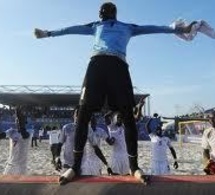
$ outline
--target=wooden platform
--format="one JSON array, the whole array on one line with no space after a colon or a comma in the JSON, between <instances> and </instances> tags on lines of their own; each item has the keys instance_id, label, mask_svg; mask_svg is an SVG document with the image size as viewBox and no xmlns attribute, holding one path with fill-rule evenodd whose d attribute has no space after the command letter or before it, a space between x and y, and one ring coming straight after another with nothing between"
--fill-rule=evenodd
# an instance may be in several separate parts
<instances>
[{"instance_id":1,"label":"wooden platform","mask_svg":"<svg viewBox=\"0 0 215 195\"><path fill-rule=\"evenodd\" d=\"M175 176L151 176L151 181L154 183L163 182L161 183L168 182L168 183L175 182L181 182L202 183L215 183L215 176L210 176L202 175L198 176L184 175L177 176L173 175ZM0 175L0 183L58 183L58 176L22 176L18 175L16 176L4 175ZM78 182L95 183L139 183L134 177L130 176L81 176L81 177L74 179L73 183L74 182Z\"/></svg>"},{"instance_id":2,"label":"wooden platform","mask_svg":"<svg viewBox=\"0 0 215 195\"><path fill-rule=\"evenodd\" d=\"M58 176L0 176L0 195L44 195L69 195L67 194L76 195L120 195L149 195L147 194L154 195L158 194L161 195L187 195L185 194L194 195L210 195L215 194L215 176L153 176L151 185L145 186L137 181L136 179L130 176L103 176L99 177L91 176L81 177L63 186L58 185Z\"/></svg>"}]
</instances>

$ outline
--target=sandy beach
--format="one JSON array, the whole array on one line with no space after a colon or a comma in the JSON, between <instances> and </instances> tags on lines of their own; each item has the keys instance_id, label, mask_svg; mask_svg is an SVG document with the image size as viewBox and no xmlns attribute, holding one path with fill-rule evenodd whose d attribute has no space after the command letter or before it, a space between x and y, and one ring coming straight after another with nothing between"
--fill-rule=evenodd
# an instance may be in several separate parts
<instances>
[{"instance_id":1,"label":"sandy beach","mask_svg":"<svg viewBox=\"0 0 215 195\"><path fill-rule=\"evenodd\" d=\"M171 167L171 174L178 175L204 175L203 169L202 158L202 149L200 144L183 143L182 145L174 141L172 143L177 153L179 165L179 168L176 170ZM48 140L42 140L42 143L38 143L38 147L30 147L28 161L28 175L59 175L59 172L56 171L51 163L51 152L50 152ZM151 156L150 149L150 141L139 141L139 166L147 173L151 174L150 167L150 160ZM0 174L2 174L7 160L9 149L9 140L0 140L0 152L1 150L0 158ZM110 146L103 144L102 149L108 160L109 158ZM168 156L171 166L173 163L173 159L171 155L170 151L168 151ZM104 168L102 173L106 174L106 170Z\"/></svg>"}]
</instances>

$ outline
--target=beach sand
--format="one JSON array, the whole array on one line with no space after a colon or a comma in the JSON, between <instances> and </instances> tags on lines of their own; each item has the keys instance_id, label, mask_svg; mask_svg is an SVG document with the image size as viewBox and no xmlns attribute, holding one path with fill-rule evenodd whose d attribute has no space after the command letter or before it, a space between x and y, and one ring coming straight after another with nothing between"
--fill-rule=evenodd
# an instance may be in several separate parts
<instances>
[{"instance_id":1,"label":"beach sand","mask_svg":"<svg viewBox=\"0 0 215 195\"><path fill-rule=\"evenodd\" d=\"M202 151L201 144L197 144L185 143L180 144L177 142L172 142L174 148L175 148L178 158L179 168L176 170L171 166L171 170L171 174L176 175L204 175L203 168ZM51 154L49 145L48 140L42 140L42 142L38 143L38 147L30 147L28 161L28 175L59 175L59 172L55 171L52 163L51 165ZM145 172L149 174L151 173L150 168L150 160L151 156L150 149L150 141L139 141L138 146L139 144L139 165ZM9 140L0 140L0 174L2 174L7 160L9 149ZM108 160L110 161L109 157L110 151L110 146L104 144L101 148ZM173 159L171 155L170 151L168 151L168 158L171 165L173 164ZM106 174L106 170L104 168L102 173Z\"/></svg>"}]
</instances>

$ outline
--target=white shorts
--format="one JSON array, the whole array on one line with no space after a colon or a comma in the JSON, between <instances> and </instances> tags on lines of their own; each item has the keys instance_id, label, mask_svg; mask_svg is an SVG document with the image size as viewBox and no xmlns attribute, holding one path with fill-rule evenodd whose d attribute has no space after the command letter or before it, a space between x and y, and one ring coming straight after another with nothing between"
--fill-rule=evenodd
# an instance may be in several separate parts
<instances>
[{"instance_id":1,"label":"white shorts","mask_svg":"<svg viewBox=\"0 0 215 195\"><path fill-rule=\"evenodd\" d=\"M166 175L170 174L170 169L168 161L152 161L151 168L151 174L154 175Z\"/></svg>"},{"instance_id":2,"label":"white shorts","mask_svg":"<svg viewBox=\"0 0 215 195\"><path fill-rule=\"evenodd\" d=\"M83 158L81 168L81 175L101 175L102 171L101 173L102 169L102 164L100 160L100 158L99 160L96 156L95 158Z\"/></svg>"},{"instance_id":3,"label":"white shorts","mask_svg":"<svg viewBox=\"0 0 215 195\"><path fill-rule=\"evenodd\" d=\"M128 156L126 153L126 156L113 156L111 159L111 168L114 173L119 173L117 174L124 175L129 174L130 170Z\"/></svg>"}]
</instances>

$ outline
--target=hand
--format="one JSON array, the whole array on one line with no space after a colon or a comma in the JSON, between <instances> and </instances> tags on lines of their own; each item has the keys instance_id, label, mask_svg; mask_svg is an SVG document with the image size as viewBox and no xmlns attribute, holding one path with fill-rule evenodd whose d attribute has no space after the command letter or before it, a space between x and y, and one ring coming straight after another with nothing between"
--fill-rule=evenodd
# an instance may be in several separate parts
<instances>
[{"instance_id":1,"label":"hand","mask_svg":"<svg viewBox=\"0 0 215 195\"><path fill-rule=\"evenodd\" d=\"M59 171L62 169L62 163L60 157L56 157L55 160L54 165L56 170Z\"/></svg>"},{"instance_id":2,"label":"hand","mask_svg":"<svg viewBox=\"0 0 215 195\"><path fill-rule=\"evenodd\" d=\"M113 137L108 137L106 140L106 141L109 145L113 145L115 141L115 138Z\"/></svg>"},{"instance_id":3,"label":"hand","mask_svg":"<svg viewBox=\"0 0 215 195\"><path fill-rule=\"evenodd\" d=\"M179 166L178 167L178 162L176 160L173 165L173 166L176 170Z\"/></svg>"},{"instance_id":4,"label":"hand","mask_svg":"<svg viewBox=\"0 0 215 195\"><path fill-rule=\"evenodd\" d=\"M112 175L112 173L113 173L111 168L109 167L108 166L107 171L108 175Z\"/></svg>"},{"instance_id":5,"label":"hand","mask_svg":"<svg viewBox=\"0 0 215 195\"><path fill-rule=\"evenodd\" d=\"M34 33L37 39L38 38L44 38L48 37L48 31L47 30L43 30L35 28Z\"/></svg>"},{"instance_id":6,"label":"hand","mask_svg":"<svg viewBox=\"0 0 215 195\"><path fill-rule=\"evenodd\" d=\"M197 21L193 21L193 22L188 25L189 26L183 27L183 32L186 33L190 33L191 30L193 25L194 25L198 22Z\"/></svg>"}]
</instances>

